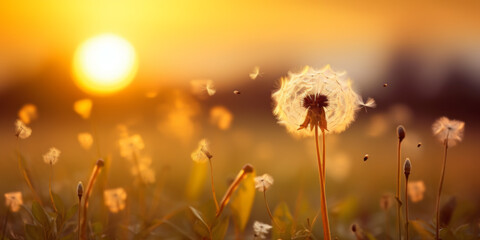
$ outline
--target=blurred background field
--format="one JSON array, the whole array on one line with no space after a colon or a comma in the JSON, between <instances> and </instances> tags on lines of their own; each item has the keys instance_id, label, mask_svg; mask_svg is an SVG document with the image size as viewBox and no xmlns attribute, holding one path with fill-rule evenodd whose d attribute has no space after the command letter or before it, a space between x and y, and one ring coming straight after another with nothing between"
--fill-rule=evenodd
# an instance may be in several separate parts
<instances>
[{"instance_id":1,"label":"blurred background field","mask_svg":"<svg viewBox=\"0 0 480 240\"><path fill-rule=\"evenodd\" d=\"M379 204L382 194L395 191L396 157L396 125L403 124L407 131L403 157L410 157L413 166L411 180L424 180L426 187L424 200L410 205L411 218L429 220L434 217L434 203L441 169L442 145L431 134L431 124L440 116L466 121L465 136L462 142L450 149L442 202L455 195L459 205L453 220L454 224L478 222L480 217L480 173L478 140L480 136L480 14L480 3L475 1L430 3L405 2L331 3L308 1L243 1L238 3L219 1L200 2L190 1L155 2L106 1L68 2L56 1L32 2L2 1L0 5L0 176L0 192L23 191L26 203L32 198L17 169L14 122L21 107L28 102L37 106L38 118L30 124L33 136L20 142L38 189L47 199L49 166L43 162L42 156L51 146L60 149L62 154L55 168L55 189L71 206L76 200L75 186L79 180L86 182L97 156L95 144L100 146L101 156L111 158L107 187L133 188L129 162L119 155L119 125L127 126L130 133L141 135L145 143L144 153L152 158L157 180L165 179L162 203L165 207L190 202L185 196L185 189L193 164L190 155L202 138L209 139L218 198L222 195L240 168L247 163L253 164L258 175L268 173L274 177L275 183L268 193L271 207L285 201L292 210L301 194L317 209L320 205L313 138L297 139L289 135L272 114L271 93L279 87L279 80L290 71L299 71L306 65L321 67L329 63L337 71L346 70L362 96L375 98L378 108L358 111L357 119L344 133L327 136L327 193L333 229L340 235L349 237L348 228L355 221L371 232L382 232L383 217ZM130 42L138 54L138 71L132 83L122 90L106 96L85 92L75 84L71 66L74 51L84 40L102 33L119 34ZM85 98L94 100L90 120L81 119L73 110L73 102ZM269 222L261 194L257 194L247 230L254 220ZM211 97L205 92L198 94L192 91L191 80L212 79L217 93ZM211 120L211 109L218 106L226 108L231 115L231 122L220 127ZM90 150L83 150L76 139L79 132L92 132L92 123L98 133ZM211 199L210 186L207 177L199 202ZM260 74L254 81L248 77L254 66L259 66ZM156 214L160 217L167 211L161 207ZM368 161L363 160L365 154L369 154Z\"/></svg>"}]
</instances>

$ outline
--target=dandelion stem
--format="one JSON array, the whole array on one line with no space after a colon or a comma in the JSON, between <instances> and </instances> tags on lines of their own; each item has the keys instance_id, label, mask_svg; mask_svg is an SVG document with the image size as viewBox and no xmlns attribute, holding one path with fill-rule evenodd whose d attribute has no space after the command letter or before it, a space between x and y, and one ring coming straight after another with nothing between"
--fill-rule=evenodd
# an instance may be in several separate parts
<instances>
[{"instance_id":1,"label":"dandelion stem","mask_svg":"<svg viewBox=\"0 0 480 240\"><path fill-rule=\"evenodd\" d=\"M54 174L53 169L53 164L50 164L51 168L51 172L49 180L49 192L50 198L52 205L53 208L55 212L58 212L57 207L56 209L55 202L53 196L52 186L53 172Z\"/></svg>"},{"instance_id":2,"label":"dandelion stem","mask_svg":"<svg viewBox=\"0 0 480 240\"><path fill-rule=\"evenodd\" d=\"M220 203L219 209L216 213L216 218L218 218L221 214L224 208L228 203L232 195L238 187L243 179L247 176L246 175L254 171L253 167L249 164L246 164L239 172L234 180L225 193Z\"/></svg>"},{"instance_id":3,"label":"dandelion stem","mask_svg":"<svg viewBox=\"0 0 480 240\"><path fill-rule=\"evenodd\" d=\"M138 179L139 177L141 188L140 186L139 193L139 209L141 213L142 216L146 216L145 215L146 211L145 202L145 197L146 183L144 180L144 178L141 171L140 164L136 150L133 154L133 157L134 163L136 166L138 173ZM142 218L142 219L146 219L143 217Z\"/></svg>"},{"instance_id":4,"label":"dandelion stem","mask_svg":"<svg viewBox=\"0 0 480 240\"><path fill-rule=\"evenodd\" d=\"M213 171L213 167L212 162L210 157L209 159L210 168L211 174L211 181L212 193L216 209L217 213L219 209L219 205L217 200L214 186Z\"/></svg>"},{"instance_id":5,"label":"dandelion stem","mask_svg":"<svg viewBox=\"0 0 480 240\"><path fill-rule=\"evenodd\" d=\"M1 240L4 240L6 232L7 225L8 221L8 218L10 214L10 206L11 208L10 204L8 207L7 205L7 209L4 222L2 228L2 236Z\"/></svg>"},{"instance_id":6,"label":"dandelion stem","mask_svg":"<svg viewBox=\"0 0 480 240\"><path fill-rule=\"evenodd\" d=\"M82 240L86 240L87 238L87 215L88 201L93 189L93 187L98 176L104 164L103 160L99 159L96 164L93 170L88 183L84 200L83 209L83 213L81 221L80 232L80 239Z\"/></svg>"},{"instance_id":7,"label":"dandelion stem","mask_svg":"<svg viewBox=\"0 0 480 240\"><path fill-rule=\"evenodd\" d=\"M320 157L318 138L318 126L316 126L315 129L315 137L316 147L317 159L319 174L320 185L321 197L322 219L324 234L324 239L329 240L331 239L330 234L330 230L328 218L327 207L325 192L325 187L324 178L321 160Z\"/></svg>"},{"instance_id":8,"label":"dandelion stem","mask_svg":"<svg viewBox=\"0 0 480 240\"><path fill-rule=\"evenodd\" d=\"M325 132L326 131L322 130L322 153L323 157L322 155L323 163L323 177L324 181L323 181L325 185L326 180L325 182L326 172L326 147Z\"/></svg>"},{"instance_id":9,"label":"dandelion stem","mask_svg":"<svg viewBox=\"0 0 480 240\"><path fill-rule=\"evenodd\" d=\"M397 184L396 193L397 213L397 228L399 236L398 240L399 239L402 239L402 235L401 210L400 192L401 184L401 140L398 141L397 156Z\"/></svg>"},{"instance_id":10,"label":"dandelion stem","mask_svg":"<svg viewBox=\"0 0 480 240\"><path fill-rule=\"evenodd\" d=\"M274 225L280 229L281 228L277 222L275 220L272 214L267 201L266 196L266 187L264 187L263 192L264 200L267 210L268 213Z\"/></svg>"},{"instance_id":11,"label":"dandelion stem","mask_svg":"<svg viewBox=\"0 0 480 240\"><path fill-rule=\"evenodd\" d=\"M25 181L26 181L27 185L31 191L33 196L38 203L42 206L43 206L43 202L34 188L29 176L29 174L23 164L23 163L20 150L19 138L17 136L17 156L19 169L23 176Z\"/></svg>"},{"instance_id":12,"label":"dandelion stem","mask_svg":"<svg viewBox=\"0 0 480 240\"><path fill-rule=\"evenodd\" d=\"M81 238L81 230L80 232L81 226L81 200L82 196L80 194L78 197L78 227L77 225L78 231L77 229L78 233L78 239L80 240Z\"/></svg>"},{"instance_id":13,"label":"dandelion stem","mask_svg":"<svg viewBox=\"0 0 480 240\"><path fill-rule=\"evenodd\" d=\"M409 226L408 209L408 176L406 176L405 183L405 214L406 214L405 218L406 224L405 223L406 235L406 240L409 240L409 232L408 228Z\"/></svg>"},{"instance_id":14,"label":"dandelion stem","mask_svg":"<svg viewBox=\"0 0 480 240\"><path fill-rule=\"evenodd\" d=\"M444 159L442 168L442 172L440 180L439 188L436 203L436 238L437 240L440 239L439 236L440 221L439 223L440 216L440 210L439 212L440 204L440 199L443 185L445 173L447 157L448 143L448 135L447 133L447 138L445 139L444 146Z\"/></svg>"}]
</instances>

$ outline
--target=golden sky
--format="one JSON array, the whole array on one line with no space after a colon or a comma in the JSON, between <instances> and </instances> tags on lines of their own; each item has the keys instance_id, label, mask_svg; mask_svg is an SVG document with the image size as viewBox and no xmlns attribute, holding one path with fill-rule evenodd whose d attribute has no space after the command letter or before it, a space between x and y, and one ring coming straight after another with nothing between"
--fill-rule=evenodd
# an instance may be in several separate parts
<instances>
[{"instance_id":1,"label":"golden sky","mask_svg":"<svg viewBox=\"0 0 480 240\"><path fill-rule=\"evenodd\" d=\"M358 78L369 78L380 71L394 48L400 45L413 45L432 59L457 54L468 59L477 60L480 50L477 44L480 40L480 5L478 1L419 3L415 1L389 2L366 2L274 1L128 1L101 0L97 1L1 1L0 6L0 23L0 88L20 74L35 74L48 62L69 70L72 57L77 46L90 37L107 32L119 34L132 43L139 55L139 79L148 83L172 80L190 80L194 78L213 78L217 81L227 80L233 76L248 76L248 71L257 65L266 70L279 70L298 69L307 64L322 66L328 63L341 69L345 69Z\"/></svg>"}]
</instances>

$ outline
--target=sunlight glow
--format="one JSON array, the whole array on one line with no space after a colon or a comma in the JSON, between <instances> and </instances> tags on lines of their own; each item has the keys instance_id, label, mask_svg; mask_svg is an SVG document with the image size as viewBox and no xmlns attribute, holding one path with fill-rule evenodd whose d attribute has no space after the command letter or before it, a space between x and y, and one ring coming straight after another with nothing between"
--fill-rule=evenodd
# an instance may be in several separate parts
<instances>
[{"instance_id":1,"label":"sunlight glow","mask_svg":"<svg viewBox=\"0 0 480 240\"><path fill-rule=\"evenodd\" d=\"M138 65L138 59L134 47L126 40L118 35L110 34L103 34L89 39L78 47L75 54L73 62L73 69L77 85L86 92L98 94L108 94L116 92L123 89L131 83L137 71Z\"/></svg>"}]
</instances>

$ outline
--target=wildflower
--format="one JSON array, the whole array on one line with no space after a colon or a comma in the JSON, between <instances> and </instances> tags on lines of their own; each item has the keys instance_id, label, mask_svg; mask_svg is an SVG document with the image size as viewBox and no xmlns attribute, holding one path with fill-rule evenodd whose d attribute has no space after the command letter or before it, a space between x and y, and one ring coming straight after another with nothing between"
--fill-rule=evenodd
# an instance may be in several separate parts
<instances>
[{"instance_id":1,"label":"wildflower","mask_svg":"<svg viewBox=\"0 0 480 240\"><path fill-rule=\"evenodd\" d=\"M22 193L20 192L10 192L4 194L6 201L6 205L12 212L16 212L20 210L21 205L23 205Z\"/></svg>"},{"instance_id":2,"label":"wildflower","mask_svg":"<svg viewBox=\"0 0 480 240\"><path fill-rule=\"evenodd\" d=\"M31 122L31 121L37 118L37 109L35 105L31 104L26 104L20 109L18 113L18 117L26 124L32 123Z\"/></svg>"},{"instance_id":3,"label":"wildflower","mask_svg":"<svg viewBox=\"0 0 480 240\"><path fill-rule=\"evenodd\" d=\"M142 137L138 134L134 134L136 135L127 136L120 138L118 142L119 144L120 150L120 154L122 157L129 158L133 157L135 153L141 150L145 147Z\"/></svg>"},{"instance_id":4,"label":"wildflower","mask_svg":"<svg viewBox=\"0 0 480 240\"><path fill-rule=\"evenodd\" d=\"M43 155L43 159L45 163L52 165L55 165L58 160L58 159L60 155L61 151L56 148L52 147L52 149L51 147L47 153Z\"/></svg>"},{"instance_id":5,"label":"wildflower","mask_svg":"<svg viewBox=\"0 0 480 240\"><path fill-rule=\"evenodd\" d=\"M216 125L219 129L224 130L228 129L230 126L233 119L233 116L231 112L226 108L222 106L214 106L210 111L210 122L214 125Z\"/></svg>"},{"instance_id":6,"label":"wildflower","mask_svg":"<svg viewBox=\"0 0 480 240\"><path fill-rule=\"evenodd\" d=\"M208 143L206 139L203 139L199 141L197 149L193 152L192 151L191 157L193 161L201 163L208 161L209 159L213 157L210 153L208 147Z\"/></svg>"},{"instance_id":7,"label":"wildflower","mask_svg":"<svg viewBox=\"0 0 480 240\"><path fill-rule=\"evenodd\" d=\"M380 200L380 206L382 210L387 211L393 206L393 199L394 199L392 195L390 194L383 194Z\"/></svg>"},{"instance_id":8,"label":"wildflower","mask_svg":"<svg viewBox=\"0 0 480 240\"><path fill-rule=\"evenodd\" d=\"M250 72L249 77L253 80L255 80L260 74L259 67L257 66L255 66L251 73Z\"/></svg>"},{"instance_id":9,"label":"wildflower","mask_svg":"<svg viewBox=\"0 0 480 240\"><path fill-rule=\"evenodd\" d=\"M124 209L126 205L125 203L126 197L127 199L127 194L123 188L117 188L113 189L109 189L104 191L104 193L105 205L109 208L110 212L115 213L116 213Z\"/></svg>"},{"instance_id":10,"label":"wildflower","mask_svg":"<svg viewBox=\"0 0 480 240\"><path fill-rule=\"evenodd\" d=\"M345 73L338 73L334 71L328 65L319 70L306 66L302 72L298 73L289 73L289 77L282 79L281 88L271 95L275 103L274 113L280 124L285 125L289 132L302 136L314 136L313 132L306 129L310 124L310 130L317 125L323 130L327 130L331 133L339 133L345 130L354 119L358 108L358 101L359 97L352 88L351 81L347 78Z\"/></svg>"},{"instance_id":11,"label":"wildflower","mask_svg":"<svg viewBox=\"0 0 480 240\"><path fill-rule=\"evenodd\" d=\"M22 121L17 119L15 123L16 134L15 135L21 139L25 139L29 137L31 135L32 131L32 129L26 126Z\"/></svg>"},{"instance_id":12,"label":"wildflower","mask_svg":"<svg viewBox=\"0 0 480 240\"><path fill-rule=\"evenodd\" d=\"M457 144L455 143L462 141L464 130L465 123L462 121L455 120L451 120L446 117L440 117L432 126L433 134L442 142L448 141L447 142L448 146L453 146Z\"/></svg>"},{"instance_id":13,"label":"wildflower","mask_svg":"<svg viewBox=\"0 0 480 240\"><path fill-rule=\"evenodd\" d=\"M90 118L91 110L93 104L91 99L85 98L87 99L82 99L74 102L74 111L83 118L86 119Z\"/></svg>"},{"instance_id":14,"label":"wildflower","mask_svg":"<svg viewBox=\"0 0 480 240\"><path fill-rule=\"evenodd\" d=\"M273 227L267 224L256 221L255 220L253 227L254 235L256 238L265 239L267 234L268 236L270 229Z\"/></svg>"},{"instance_id":15,"label":"wildflower","mask_svg":"<svg viewBox=\"0 0 480 240\"><path fill-rule=\"evenodd\" d=\"M408 184L407 189L408 187L408 196L409 196L411 201L414 202L418 202L424 199L424 193L426 189L426 187L423 181L409 181Z\"/></svg>"},{"instance_id":16,"label":"wildflower","mask_svg":"<svg viewBox=\"0 0 480 240\"><path fill-rule=\"evenodd\" d=\"M77 137L79 144L80 142L81 147L85 149L86 150L90 149L90 148L93 143L93 138L91 134L87 132L82 132L84 133L79 133Z\"/></svg>"},{"instance_id":17,"label":"wildflower","mask_svg":"<svg viewBox=\"0 0 480 240\"><path fill-rule=\"evenodd\" d=\"M267 190L272 185L273 185L274 180L273 177L268 174L262 174L264 175L255 177L254 182L255 180L255 187L258 191L263 192Z\"/></svg>"}]
</instances>

